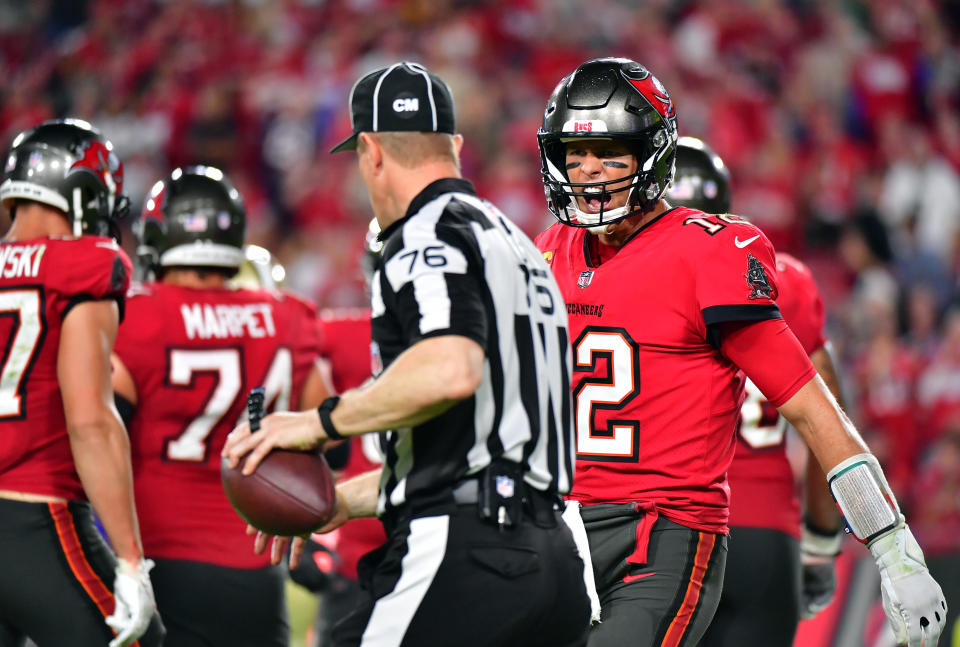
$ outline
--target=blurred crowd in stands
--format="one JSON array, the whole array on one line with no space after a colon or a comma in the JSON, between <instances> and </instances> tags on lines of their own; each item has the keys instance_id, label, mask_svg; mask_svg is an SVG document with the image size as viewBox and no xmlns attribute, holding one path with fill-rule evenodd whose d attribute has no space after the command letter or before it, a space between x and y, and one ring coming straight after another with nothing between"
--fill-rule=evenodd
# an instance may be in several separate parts
<instances>
[{"instance_id":1,"label":"blurred crowd in stands","mask_svg":"<svg viewBox=\"0 0 960 647\"><path fill-rule=\"evenodd\" d=\"M759 224L777 247L809 263L823 292L852 410L910 514L911 524L928 554L960 552L960 50L960 0L601 0L585 3L554 0L0 0L0 137L6 146L15 133L51 116L75 116L90 120L113 141L127 168L126 186L137 213L151 183L176 165L203 162L225 169L246 198L251 240L272 249L288 269L288 286L328 307L363 305L366 299L358 261L371 212L352 161L327 151L351 130L345 101L353 80L372 68L400 59L421 61L450 81L457 103L465 175L530 234L551 224L540 181L536 134L545 101L556 80L592 56L621 55L643 62L664 82L677 106L681 134L702 137L728 162L733 178L733 211Z\"/></svg>"}]
</instances>

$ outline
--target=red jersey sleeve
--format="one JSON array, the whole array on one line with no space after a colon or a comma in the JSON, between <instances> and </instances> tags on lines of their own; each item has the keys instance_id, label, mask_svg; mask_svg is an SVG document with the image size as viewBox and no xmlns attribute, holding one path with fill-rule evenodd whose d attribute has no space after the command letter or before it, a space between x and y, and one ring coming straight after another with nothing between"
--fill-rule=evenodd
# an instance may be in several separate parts
<instances>
[{"instance_id":1,"label":"red jersey sleeve","mask_svg":"<svg viewBox=\"0 0 960 647\"><path fill-rule=\"evenodd\" d=\"M688 246L680 252L691 261L688 266L692 272L697 302L706 325L730 321L762 320L780 317L776 303L779 291L773 247L764 234L756 227L734 216L727 215L723 228L711 235L706 231L687 238Z\"/></svg>"},{"instance_id":2,"label":"red jersey sleeve","mask_svg":"<svg viewBox=\"0 0 960 647\"><path fill-rule=\"evenodd\" d=\"M826 344L826 338L824 334L825 320L825 309L818 289L809 268L797 259L787 254L778 253L776 258L780 294L777 301L783 317L800 342L808 356Z\"/></svg>"},{"instance_id":3,"label":"red jersey sleeve","mask_svg":"<svg viewBox=\"0 0 960 647\"><path fill-rule=\"evenodd\" d=\"M739 324L731 322L723 325L724 330L721 351L748 376L774 406L779 407L792 397L803 386L816 375L816 370L783 319L777 319Z\"/></svg>"},{"instance_id":4,"label":"red jersey sleeve","mask_svg":"<svg viewBox=\"0 0 960 647\"><path fill-rule=\"evenodd\" d=\"M60 315L65 315L74 304L89 300L114 299L119 304L121 321L124 315L124 298L130 283L132 264L126 253L111 238L95 236L84 236L70 242L75 247L70 255L70 265L61 269L51 275L51 280L59 291L65 295L71 295L69 302Z\"/></svg>"}]
</instances>

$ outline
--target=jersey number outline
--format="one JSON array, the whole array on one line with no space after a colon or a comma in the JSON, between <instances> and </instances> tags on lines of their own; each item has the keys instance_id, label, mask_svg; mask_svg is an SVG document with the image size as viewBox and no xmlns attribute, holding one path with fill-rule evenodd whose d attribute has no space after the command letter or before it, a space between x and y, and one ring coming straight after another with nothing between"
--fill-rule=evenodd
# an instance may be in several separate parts
<instances>
[{"instance_id":1,"label":"jersey number outline","mask_svg":"<svg viewBox=\"0 0 960 647\"><path fill-rule=\"evenodd\" d=\"M741 407L740 418L737 432L742 441L752 450L765 450L783 446L787 429L787 421L751 381L747 378L745 386L745 399Z\"/></svg>"},{"instance_id":2,"label":"jersey number outline","mask_svg":"<svg viewBox=\"0 0 960 647\"><path fill-rule=\"evenodd\" d=\"M44 294L40 288L32 287L0 288L0 317L11 317L14 321L11 332L3 351L0 379L0 420L23 420L26 416L27 383L30 373L46 333L46 326L44 310Z\"/></svg>"},{"instance_id":3,"label":"jersey number outline","mask_svg":"<svg viewBox=\"0 0 960 647\"><path fill-rule=\"evenodd\" d=\"M639 347L626 330L619 327L587 326L573 344L574 371L595 373L598 359L606 358L608 373L603 377L588 376L581 379L573 391L577 459L610 462L636 462L639 458L640 425L638 420L610 418L605 428L597 428L595 421L598 410L620 411L640 393Z\"/></svg>"},{"instance_id":4,"label":"jersey number outline","mask_svg":"<svg viewBox=\"0 0 960 647\"><path fill-rule=\"evenodd\" d=\"M207 461L211 433L237 403L238 398L243 397L244 375L241 348L231 347L216 349L184 349L172 348L168 350L167 385L174 388L193 389L196 385L196 375L205 373L213 375L216 383L204 403L203 410L184 427L180 434L165 441L164 458L175 461L202 462ZM289 410L292 387L292 354L288 348L280 347L276 352L263 380L265 392L265 410ZM236 421L237 425L246 418L246 407Z\"/></svg>"},{"instance_id":5,"label":"jersey number outline","mask_svg":"<svg viewBox=\"0 0 960 647\"><path fill-rule=\"evenodd\" d=\"M684 220L683 225L685 226L691 224L699 226L708 234L712 236L726 228L727 224L742 224L753 225L746 218L732 214L703 214L702 216L694 217L690 217ZM717 222L714 218L723 222Z\"/></svg>"}]
</instances>

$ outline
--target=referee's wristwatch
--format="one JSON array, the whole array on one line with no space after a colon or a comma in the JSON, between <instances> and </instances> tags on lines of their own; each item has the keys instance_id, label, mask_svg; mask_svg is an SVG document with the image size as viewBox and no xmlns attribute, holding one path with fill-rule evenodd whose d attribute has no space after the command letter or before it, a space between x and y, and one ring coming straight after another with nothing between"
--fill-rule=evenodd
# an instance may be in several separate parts
<instances>
[{"instance_id":1,"label":"referee's wristwatch","mask_svg":"<svg viewBox=\"0 0 960 647\"><path fill-rule=\"evenodd\" d=\"M340 396L331 396L324 400L317 409L321 424L324 431L328 438L334 440L342 440L346 438L335 427L331 419L331 413L340 401Z\"/></svg>"}]
</instances>

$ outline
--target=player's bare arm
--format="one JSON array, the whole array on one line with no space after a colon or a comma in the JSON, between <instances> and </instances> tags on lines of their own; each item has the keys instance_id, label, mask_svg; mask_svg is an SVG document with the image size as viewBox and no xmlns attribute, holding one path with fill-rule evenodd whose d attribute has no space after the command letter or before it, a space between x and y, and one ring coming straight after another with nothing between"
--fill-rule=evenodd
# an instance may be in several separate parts
<instances>
[{"instance_id":1,"label":"player's bare arm","mask_svg":"<svg viewBox=\"0 0 960 647\"><path fill-rule=\"evenodd\" d=\"M795 427L817 459L824 471L828 471L849 457L869 451L853 424L839 406L822 377L816 376L801 388L790 398L778 408L781 414Z\"/></svg>"},{"instance_id":2,"label":"player's bare arm","mask_svg":"<svg viewBox=\"0 0 960 647\"><path fill-rule=\"evenodd\" d=\"M111 378L113 390L115 395L122 398L134 406L138 403L138 399L136 385L132 375L127 367L116 353L111 353Z\"/></svg>"},{"instance_id":3,"label":"player's bare arm","mask_svg":"<svg viewBox=\"0 0 960 647\"><path fill-rule=\"evenodd\" d=\"M400 427L414 426L435 417L472 394L480 383L483 375L484 352L480 345L465 336L448 335L422 340L400 355L379 378L357 388L346 391L331 414L331 421L341 436L348 436ZM233 468L249 452L243 468L243 474L251 474L264 456L275 447L305 450L323 445L328 439L315 409L293 413L275 413L263 418L260 430L252 435L244 422L229 435L222 454Z\"/></svg>"},{"instance_id":4,"label":"player's bare arm","mask_svg":"<svg viewBox=\"0 0 960 647\"><path fill-rule=\"evenodd\" d=\"M332 383L328 360L319 357L311 368L304 383L298 402L301 409L315 409L321 402L335 393Z\"/></svg>"},{"instance_id":5,"label":"player's bare arm","mask_svg":"<svg viewBox=\"0 0 960 647\"><path fill-rule=\"evenodd\" d=\"M815 458L814 452L810 451L810 459L807 463L805 486L805 515L809 523L820 529L827 530L838 528L842 525L842 519L828 488L825 473ZM845 410L837 374L828 345L813 352L810 357L816 369L839 406L841 410Z\"/></svg>"},{"instance_id":6,"label":"player's bare arm","mask_svg":"<svg viewBox=\"0 0 960 647\"><path fill-rule=\"evenodd\" d=\"M142 551L134 506L129 441L113 403L110 356L119 321L118 307L115 301L86 301L72 308L66 316L63 324L58 355L58 378L61 390L71 447L77 471L85 490L105 529L118 556L131 564L136 564L142 556Z\"/></svg>"}]
</instances>

